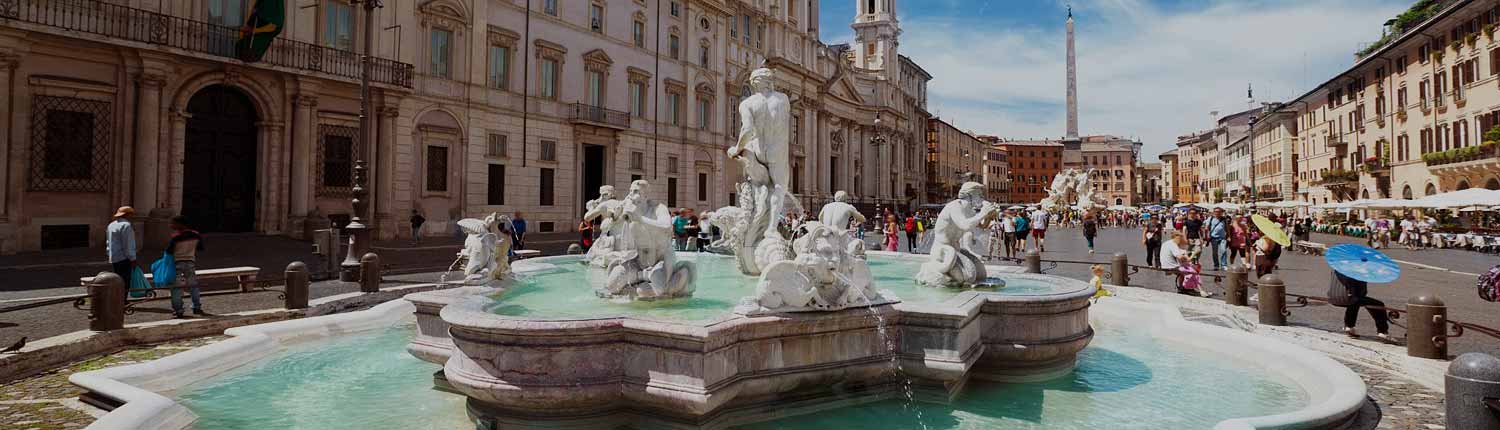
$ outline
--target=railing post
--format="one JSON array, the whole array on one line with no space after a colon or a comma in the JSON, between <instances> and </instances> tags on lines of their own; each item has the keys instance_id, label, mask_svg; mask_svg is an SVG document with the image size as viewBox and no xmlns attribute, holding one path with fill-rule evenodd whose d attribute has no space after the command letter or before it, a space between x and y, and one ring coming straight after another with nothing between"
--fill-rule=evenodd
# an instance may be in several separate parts
<instances>
[{"instance_id":1,"label":"railing post","mask_svg":"<svg viewBox=\"0 0 1500 430\"><path fill-rule=\"evenodd\" d=\"M1111 284L1119 286L1129 286L1129 272L1128 256L1124 253L1120 252L1113 255L1111 262Z\"/></svg>"},{"instance_id":2,"label":"railing post","mask_svg":"<svg viewBox=\"0 0 1500 430\"><path fill-rule=\"evenodd\" d=\"M1275 326L1283 326L1287 325L1285 301L1285 283L1275 274L1268 274L1258 279L1259 320L1260 324Z\"/></svg>"},{"instance_id":3,"label":"railing post","mask_svg":"<svg viewBox=\"0 0 1500 430\"><path fill-rule=\"evenodd\" d=\"M122 329L124 325L125 285L123 279L113 272L99 272L88 284L91 304L90 329L96 331L105 331Z\"/></svg>"},{"instance_id":4,"label":"railing post","mask_svg":"<svg viewBox=\"0 0 1500 430\"><path fill-rule=\"evenodd\" d=\"M308 307L309 295L309 273L305 264L299 261L294 261L288 265L285 271L285 289L284 293L285 301L284 307L287 309L303 309Z\"/></svg>"},{"instance_id":5,"label":"railing post","mask_svg":"<svg viewBox=\"0 0 1500 430\"><path fill-rule=\"evenodd\" d=\"M382 281L380 271L380 257L374 253L366 253L360 260L360 292L369 293L379 292Z\"/></svg>"},{"instance_id":6,"label":"railing post","mask_svg":"<svg viewBox=\"0 0 1500 430\"><path fill-rule=\"evenodd\" d=\"M1226 303L1233 306L1247 306L1248 272L1248 268L1241 264L1233 264L1228 268L1225 287L1226 292L1225 297Z\"/></svg>"},{"instance_id":7,"label":"railing post","mask_svg":"<svg viewBox=\"0 0 1500 430\"><path fill-rule=\"evenodd\" d=\"M1500 372L1500 359L1484 353L1470 352L1461 355L1451 363L1445 375L1446 428L1455 429L1500 429L1500 412L1494 409L1500 402Z\"/></svg>"},{"instance_id":8,"label":"railing post","mask_svg":"<svg viewBox=\"0 0 1500 430\"><path fill-rule=\"evenodd\" d=\"M1408 355L1414 357L1443 360L1448 358L1447 353L1446 332L1447 328L1445 303L1435 295L1424 293L1410 298L1407 303L1407 311L1409 318L1407 332L1407 345Z\"/></svg>"},{"instance_id":9,"label":"railing post","mask_svg":"<svg viewBox=\"0 0 1500 430\"><path fill-rule=\"evenodd\" d=\"M1025 269L1025 273L1033 273L1037 274L1041 273L1041 256L1039 252L1034 250L1026 252L1025 256L1024 265Z\"/></svg>"}]
</instances>

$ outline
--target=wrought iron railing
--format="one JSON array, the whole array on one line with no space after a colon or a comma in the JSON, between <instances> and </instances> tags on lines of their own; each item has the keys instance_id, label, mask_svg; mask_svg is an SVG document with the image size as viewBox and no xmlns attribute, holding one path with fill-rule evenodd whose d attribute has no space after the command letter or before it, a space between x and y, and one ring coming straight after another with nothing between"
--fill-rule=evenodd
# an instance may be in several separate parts
<instances>
[{"instance_id":1,"label":"wrought iron railing","mask_svg":"<svg viewBox=\"0 0 1500 430\"><path fill-rule=\"evenodd\" d=\"M237 58L235 45L240 29L94 0L0 0L0 24L12 20L72 31L168 47L233 59ZM277 37L261 61L265 64L328 74L358 80L361 71L360 56L353 52ZM372 58L371 81L408 88L412 87L413 65L382 58Z\"/></svg>"},{"instance_id":2,"label":"wrought iron railing","mask_svg":"<svg viewBox=\"0 0 1500 430\"><path fill-rule=\"evenodd\" d=\"M570 120L584 121L625 128L630 128L630 114L626 112L617 111L589 105L584 103L575 103L571 105L570 114Z\"/></svg>"}]
</instances>

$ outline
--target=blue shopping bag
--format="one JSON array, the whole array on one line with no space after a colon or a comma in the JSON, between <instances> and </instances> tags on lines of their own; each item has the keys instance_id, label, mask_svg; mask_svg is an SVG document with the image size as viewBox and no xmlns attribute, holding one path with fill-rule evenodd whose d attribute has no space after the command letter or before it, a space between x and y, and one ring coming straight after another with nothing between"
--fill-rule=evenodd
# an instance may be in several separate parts
<instances>
[{"instance_id":1,"label":"blue shopping bag","mask_svg":"<svg viewBox=\"0 0 1500 430\"><path fill-rule=\"evenodd\" d=\"M139 267L132 267L131 279L129 281L129 297L136 298L145 297L152 286L146 279L142 271Z\"/></svg>"},{"instance_id":2,"label":"blue shopping bag","mask_svg":"<svg viewBox=\"0 0 1500 430\"><path fill-rule=\"evenodd\" d=\"M162 257L152 264L151 268L154 282L158 287L164 287L171 286L175 281L176 276L175 261L171 254L164 252Z\"/></svg>"}]
</instances>

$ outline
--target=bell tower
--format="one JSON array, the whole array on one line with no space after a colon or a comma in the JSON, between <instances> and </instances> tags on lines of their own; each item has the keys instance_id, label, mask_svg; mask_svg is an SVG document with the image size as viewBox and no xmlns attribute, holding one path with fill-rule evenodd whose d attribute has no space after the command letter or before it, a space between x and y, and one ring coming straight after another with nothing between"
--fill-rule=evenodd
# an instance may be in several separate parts
<instances>
[{"instance_id":1,"label":"bell tower","mask_svg":"<svg viewBox=\"0 0 1500 430\"><path fill-rule=\"evenodd\" d=\"M879 71L898 71L898 38L901 33L896 15L896 0L853 0L857 3L855 20L851 27L855 32L855 42L852 48L855 54L855 65L863 69Z\"/></svg>"}]
</instances>

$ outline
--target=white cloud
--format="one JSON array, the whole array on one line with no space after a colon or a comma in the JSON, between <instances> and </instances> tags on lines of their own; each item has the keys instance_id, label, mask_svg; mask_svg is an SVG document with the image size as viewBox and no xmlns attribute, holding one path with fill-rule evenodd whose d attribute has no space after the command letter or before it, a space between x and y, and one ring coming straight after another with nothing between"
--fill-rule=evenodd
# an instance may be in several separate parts
<instances>
[{"instance_id":1,"label":"white cloud","mask_svg":"<svg viewBox=\"0 0 1500 430\"><path fill-rule=\"evenodd\" d=\"M1399 0L1335 0L1312 2L1290 0L1193 3L1189 9L1159 8L1138 0L1074 0L1079 16L1077 38L1081 133L1133 136L1143 139L1148 160L1173 147L1176 135L1210 126L1210 111L1230 112L1246 109L1245 85L1253 83L1258 101L1290 100L1348 67L1359 44L1378 39L1382 23L1408 6ZM1062 19L1054 25L1002 28L975 26L973 19L919 16L903 19L902 51L935 75L930 87L930 108L963 129L1009 137L1060 136L1064 131L1065 41Z\"/></svg>"}]
</instances>

